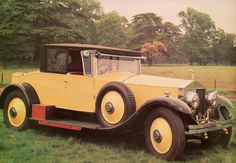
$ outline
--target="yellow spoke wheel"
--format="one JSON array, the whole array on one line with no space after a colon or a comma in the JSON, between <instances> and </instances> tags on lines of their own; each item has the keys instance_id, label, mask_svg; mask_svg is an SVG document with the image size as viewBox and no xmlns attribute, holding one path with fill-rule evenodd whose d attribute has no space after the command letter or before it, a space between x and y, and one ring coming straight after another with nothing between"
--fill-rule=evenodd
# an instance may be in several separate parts
<instances>
[{"instance_id":1,"label":"yellow spoke wheel","mask_svg":"<svg viewBox=\"0 0 236 163\"><path fill-rule=\"evenodd\" d=\"M23 93L22 92L17 90L13 90L13 91L9 93L5 99L4 104L4 120L7 126L7 127L11 128L15 130L22 130L27 128L29 124L29 120L27 110L28 110L25 97Z\"/></svg>"},{"instance_id":2,"label":"yellow spoke wheel","mask_svg":"<svg viewBox=\"0 0 236 163\"><path fill-rule=\"evenodd\" d=\"M153 109L146 118L144 129L145 140L148 151L159 158L169 160L173 160L181 156L183 153L185 146L186 139L185 136L185 131L183 123L181 119L178 114L175 113L175 112L163 107Z\"/></svg>"},{"instance_id":3,"label":"yellow spoke wheel","mask_svg":"<svg viewBox=\"0 0 236 163\"><path fill-rule=\"evenodd\" d=\"M26 108L24 103L21 99L17 97L18 98L13 98L10 102L8 106L8 117L9 121L12 126L18 127L23 124L24 121L26 117Z\"/></svg>"},{"instance_id":4,"label":"yellow spoke wheel","mask_svg":"<svg viewBox=\"0 0 236 163\"><path fill-rule=\"evenodd\" d=\"M151 126L150 132L150 136L153 147L160 153L163 154L168 152L169 151L172 144L172 132L170 126L166 120L162 118L159 117L154 120Z\"/></svg>"},{"instance_id":5,"label":"yellow spoke wheel","mask_svg":"<svg viewBox=\"0 0 236 163\"><path fill-rule=\"evenodd\" d=\"M106 93L102 100L101 109L102 115L107 122L111 124L115 124L119 122L122 118L124 116L125 106L122 96L117 92L115 91L111 91L107 93Z\"/></svg>"}]
</instances>

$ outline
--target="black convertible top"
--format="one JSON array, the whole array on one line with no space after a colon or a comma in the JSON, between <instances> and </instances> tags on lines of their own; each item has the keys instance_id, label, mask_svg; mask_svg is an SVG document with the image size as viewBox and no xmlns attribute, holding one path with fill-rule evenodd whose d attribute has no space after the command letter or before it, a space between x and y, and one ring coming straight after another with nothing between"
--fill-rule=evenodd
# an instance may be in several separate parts
<instances>
[{"instance_id":1,"label":"black convertible top","mask_svg":"<svg viewBox=\"0 0 236 163\"><path fill-rule=\"evenodd\" d=\"M77 48L81 50L97 50L102 53L109 54L117 55L132 56L138 56L138 57L142 56L142 53L138 51L129 50L125 49L115 48L103 46L96 45L82 44L65 43L59 43L55 44L45 44L46 47L58 47L73 48Z\"/></svg>"}]
</instances>

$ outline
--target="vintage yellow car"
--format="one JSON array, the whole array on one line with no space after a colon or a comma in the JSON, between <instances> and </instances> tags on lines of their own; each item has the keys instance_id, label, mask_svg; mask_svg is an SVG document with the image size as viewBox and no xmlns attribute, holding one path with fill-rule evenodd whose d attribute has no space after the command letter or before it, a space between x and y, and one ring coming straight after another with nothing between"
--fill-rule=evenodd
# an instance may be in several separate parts
<instances>
[{"instance_id":1,"label":"vintage yellow car","mask_svg":"<svg viewBox=\"0 0 236 163\"><path fill-rule=\"evenodd\" d=\"M115 48L91 45L79 44L46 44L41 51L41 62L40 71L25 73L14 73L12 76L12 84L5 88L0 98L0 108L3 108L5 122L8 127L17 130L22 130L28 128L31 121L36 121L38 124L75 130L80 130L83 128L87 128L99 130L109 130L123 132L124 128L132 131L143 132L148 152L162 159L172 160L182 156L187 139L200 139L204 143L209 145L214 144L219 144L226 147L229 142L232 131L232 120L230 112L232 108L232 103L224 97L219 95L215 92L207 93L205 87L197 81L176 79L157 76L142 75L141 70L141 62L144 58L140 52Z\"/></svg>"}]
</instances>

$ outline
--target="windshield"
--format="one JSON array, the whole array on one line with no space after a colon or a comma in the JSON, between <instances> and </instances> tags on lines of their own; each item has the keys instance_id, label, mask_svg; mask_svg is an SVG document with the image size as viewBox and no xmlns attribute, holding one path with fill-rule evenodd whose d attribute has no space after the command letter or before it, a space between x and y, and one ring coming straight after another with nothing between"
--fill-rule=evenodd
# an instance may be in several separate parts
<instances>
[{"instance_id":1,"label":"windshield","mask_svg":"<svg viewBox=\"0 0 236 163\"><path fill-rule=\"evenodd\" d=\"M139 74L140 72L140 58L130 57L121 56L109 55L102 55L102 54L98 57L97 64L97 75L101 75L109 71L123 71L130 72L135 74Z\"/></svg>"}]
</instances>

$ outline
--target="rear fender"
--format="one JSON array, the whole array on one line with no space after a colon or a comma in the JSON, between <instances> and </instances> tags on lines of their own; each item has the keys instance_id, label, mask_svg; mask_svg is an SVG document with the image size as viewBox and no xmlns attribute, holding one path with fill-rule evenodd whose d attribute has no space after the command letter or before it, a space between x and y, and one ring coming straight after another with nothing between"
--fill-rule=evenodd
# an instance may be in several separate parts
<instances>
[{"instance_id":1,"label":"rear fender","mask_svg":"<svg viewBox=\"0 0 236 163\"><path fill-rule=\"evenodd\" d=\"M36 92L32 86L30 84L26 83L22 83L20 84L14 84L10 85L4 89L0 97L0 108L3 108L4 102L7 96L10 92L14 90L18 90L22 92L24 95L26 99L28 105L30 108L32 104L39 104L40 102L40 101Z\"/></svg>"}]
</instances>

